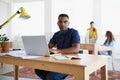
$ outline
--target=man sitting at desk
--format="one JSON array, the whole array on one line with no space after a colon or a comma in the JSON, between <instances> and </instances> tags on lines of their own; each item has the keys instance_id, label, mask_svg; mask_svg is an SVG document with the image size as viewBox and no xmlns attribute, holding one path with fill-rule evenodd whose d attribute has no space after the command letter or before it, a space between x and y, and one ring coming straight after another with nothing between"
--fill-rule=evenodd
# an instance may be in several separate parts
<instances>
[{"instance_id":1,"label":"man sitting at desk","mask_svg":"<svg viewBox=\"0 0 120 80\"><path fill-rule=\"evenodd\" d=\"M59 27L60 31L56 32L51 39L48 45L50 49L50 52L52 52L56 54L59 53L69 53L67 54L74 53L78 53L78 52L80 48L80 37L78 31L72 28L70 28L68 27L70 23L69 20L69 16L66 14L60 14L58 17L58 23L57 23ZM66 74L55 72L48 71L35 69L35 73L41 78L43 79L41 80L61 80L65 78L65 77L69 75L67 74ZM56 50L51 48L55 47L53 46L57 46L57 49Z\"/></svg>"}]
</instances>

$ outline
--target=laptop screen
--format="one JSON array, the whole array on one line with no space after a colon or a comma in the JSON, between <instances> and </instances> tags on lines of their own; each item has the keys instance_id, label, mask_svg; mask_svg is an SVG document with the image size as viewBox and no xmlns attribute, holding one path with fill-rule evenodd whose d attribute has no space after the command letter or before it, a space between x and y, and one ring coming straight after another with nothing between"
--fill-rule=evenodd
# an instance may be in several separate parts
<instances>
[{"instance_id":1,"label":"laptop screen","mask_svg":"<svg viewBox=\"0 0 120 80\"><path fill-rule=\"evenodd\" d=\"M27 55L41 56L50 56L49 50L48 47L46 40L46 37L44 36L22 36L23 43L25 51Z\"/></svg>"}]
</instances>

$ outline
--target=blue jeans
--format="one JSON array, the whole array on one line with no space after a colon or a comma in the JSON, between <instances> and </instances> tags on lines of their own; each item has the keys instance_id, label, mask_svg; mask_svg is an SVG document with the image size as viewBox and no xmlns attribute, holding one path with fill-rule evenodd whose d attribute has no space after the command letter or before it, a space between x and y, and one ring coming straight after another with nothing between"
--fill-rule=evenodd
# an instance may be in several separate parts
<instances>
[{"instance_id":1,"label":"blue jeans","mask_svg":"<svg viewBox=\"0 0 120 80\"><path fill-rule=\"evenodd\" d=\"M111 56L112 55L112 51L108 50L109 51L98 51L98 54L101 55L107 53L107 55Z\"/></svg>"},{"instance_id":2,"label":"blue jeans","mask_svg":"<svg viewBox=\"0 0 120 80\"><path fill-rule=\"evenodd\" d=\"M109 57L110 56L112 55L112 51L109 50L108 53Z\"/></svg>"},{"instance_id":3,"label":"blue jeans","mask_svg":"<svg viewBox=\"0 0 120 80\"><path fill-rule=\"evenodd\" d=\"M48 71L43 70L35 69L35 72L37 75L38 76L43 80L61 80L65 78L65 77L69 75L67 74L60 73Z\"/></svg>"}]
</instances>

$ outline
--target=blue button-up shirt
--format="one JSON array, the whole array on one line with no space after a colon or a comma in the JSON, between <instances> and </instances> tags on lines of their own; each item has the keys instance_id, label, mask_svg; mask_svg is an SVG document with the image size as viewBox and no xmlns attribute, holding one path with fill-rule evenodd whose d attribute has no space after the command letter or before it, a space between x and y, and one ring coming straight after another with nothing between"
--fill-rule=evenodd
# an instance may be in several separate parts
<instances>
[{"instance_id":1,"label":"blue button-up shirt","mask_svg":"<svg viewBox=\"0 0 120 80\"><path fill-rule=\"evenodd\" d=\"M114 45L114 40L113 40L109 43L110 42L105 42L107 43L103 45L108 46L109 46L113 47Z\"/></svg>"},{"instance_id":2,"label":"blue button-up shirt","mask_svg":"<svg viewBox=\"0 0 120 80\"><path fill-rule=\"evenodd\" d=\"M52 45L57 45L58 50L59 49L63 49L72 47L72 44L75 43L80 43L80 37L78 31L72 28L69 28L63 32L59 31L54 34L49 43L54 44Z\"/></svg>"}]
</instances>

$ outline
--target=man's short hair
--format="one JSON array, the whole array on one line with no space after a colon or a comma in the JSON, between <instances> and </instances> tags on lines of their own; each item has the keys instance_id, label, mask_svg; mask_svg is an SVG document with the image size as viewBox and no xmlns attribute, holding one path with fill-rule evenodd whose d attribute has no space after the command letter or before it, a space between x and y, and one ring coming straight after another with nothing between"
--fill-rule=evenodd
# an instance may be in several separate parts
<instances>
[{"instance_id":1,"label":"man's short hair","mask_svg":"<svg viewBox=\"0 0 120 80\"><path fill-rule=\"evenodd\" d=\"M58 16L58 20L60 17L67 17L69 20L69 16L66 14L61 14Z\"/></svg>"}]
</instances>

